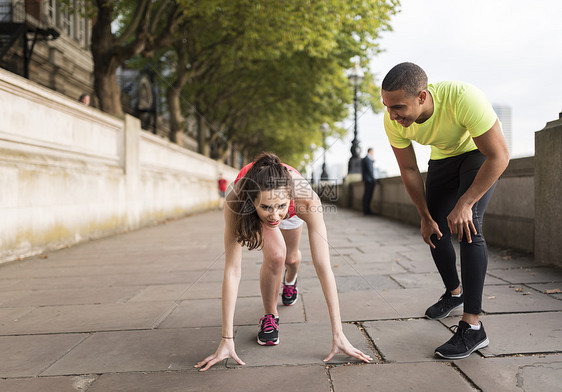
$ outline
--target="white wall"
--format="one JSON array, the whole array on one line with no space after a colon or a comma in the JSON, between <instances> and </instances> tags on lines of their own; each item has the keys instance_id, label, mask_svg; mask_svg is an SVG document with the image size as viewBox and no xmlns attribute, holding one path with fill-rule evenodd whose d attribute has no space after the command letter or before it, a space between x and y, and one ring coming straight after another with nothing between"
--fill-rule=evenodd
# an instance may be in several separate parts
<instances>
[{"instance_id":1,"label":"white wall","mask_svg":"<svg viewBox=\"0 0 562 392\"><path fill-rule=\"evenodd\" d=\"M162 220L216 207L218 203L217 181L219 172L223 172L228 181L234 179L237 171L215 161L179 147L161 138L141 130L139 121L129 115L123 120L110 116L8 72L0 69L0 262L8 261L86 240L141 227Z\"/></svg>"}]
</instances>

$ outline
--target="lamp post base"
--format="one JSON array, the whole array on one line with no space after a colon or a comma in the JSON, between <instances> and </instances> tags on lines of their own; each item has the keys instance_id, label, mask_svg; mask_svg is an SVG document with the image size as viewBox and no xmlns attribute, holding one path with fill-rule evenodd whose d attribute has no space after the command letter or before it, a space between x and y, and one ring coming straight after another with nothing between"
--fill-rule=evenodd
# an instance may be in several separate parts
<instances>
[{"instance_id":1,"label":"lamp post base","mask_svg":"<svg viewBox=\"0 0 562 392\"><path fill-rule=\"evenodd\" d=\"M360 174L362 173L361 164L361 158L357 157L353 157L349 160L348 167L348 174L358 173Z\"/></svg>"}]
</instances>

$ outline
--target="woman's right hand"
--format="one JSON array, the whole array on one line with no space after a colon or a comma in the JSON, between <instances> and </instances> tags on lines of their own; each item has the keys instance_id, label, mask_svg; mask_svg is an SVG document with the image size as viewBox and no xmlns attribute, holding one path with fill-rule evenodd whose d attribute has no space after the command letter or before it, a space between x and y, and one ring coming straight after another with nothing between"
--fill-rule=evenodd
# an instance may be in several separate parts
<instances>
[{"instance_id":1,"label":"woman's right hand","mask_svg":"<svg viewBox=\"0 0 562 392\"><path fill-rule=\"evenodd\" d=\"M233 358L237 363L241 365L245 365L245 363L238 357L236 353L233 339L225 339L223 338L220 344L215 353L207 357L202 361L197 363L194 367L197 368L202 368L198 371L206 371L216 363L228 358Z\"/></svg>"}]
</instances>

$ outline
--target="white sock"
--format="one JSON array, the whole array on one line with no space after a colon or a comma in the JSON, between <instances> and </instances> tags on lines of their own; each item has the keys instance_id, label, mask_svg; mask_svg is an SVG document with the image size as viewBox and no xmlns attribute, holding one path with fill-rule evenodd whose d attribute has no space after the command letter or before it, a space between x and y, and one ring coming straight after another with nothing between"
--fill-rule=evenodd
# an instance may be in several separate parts
<instances>
[{"instance_id":1,"label":"white sock","mask_svg":"<svg viewBox=\"0 0 562 392\"><path fill-rule=\"evenodd\" d=\"M462 294L462 290L461 293L457 294L458 295L452 294L451 293L452 297L459 298Z\"/></svg>"},{"instance_id":2,"label":"white sock","mask_svg":"<svg viewBox=\"0 0 562 392\"><path fill-rule=\"evenodd\" d=\"M294 279L294 280L290 282L285 282L286 285L294 285L296 283L297 277L296 275Z\"/></svg>"},{"instance_id":3,"label":"white sock","mask_svg":"<svg viewBox=\"0 0 562 392\"><path fill-rule=\"evenodd\" d=\"M480 330L481 326L481 324L482 323L478 322L478 325L469 324L471 328L471 329L476 330Z\"/></svg>"}]
</instances>

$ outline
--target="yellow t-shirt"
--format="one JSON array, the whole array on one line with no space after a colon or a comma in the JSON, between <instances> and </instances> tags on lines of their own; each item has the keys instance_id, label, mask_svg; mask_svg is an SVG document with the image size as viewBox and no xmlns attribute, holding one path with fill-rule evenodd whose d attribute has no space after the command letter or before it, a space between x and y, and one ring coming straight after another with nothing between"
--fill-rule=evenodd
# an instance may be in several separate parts
<instances>
[{"instance_id":1,"label":"yellow t-shirt","mask_svg":"<svg viewBox=\"0 0 562 392\"><path fill-rule=\"evenodd\" d=\"M431 145L431 159L436 160L456 156L477 149L473 139L487 132L495 123L497 116L488 100L483 92L471 84L460 82L445 81L428 85L428 90L433 98L434 106L434 111L431 117L422 124L415 123L405 128L395 121L390 120L388 111L385 112L384 121L385 130L391 145L397 148L407 148L413 140L423 145Z\"/></svg>"}]
</instances>

